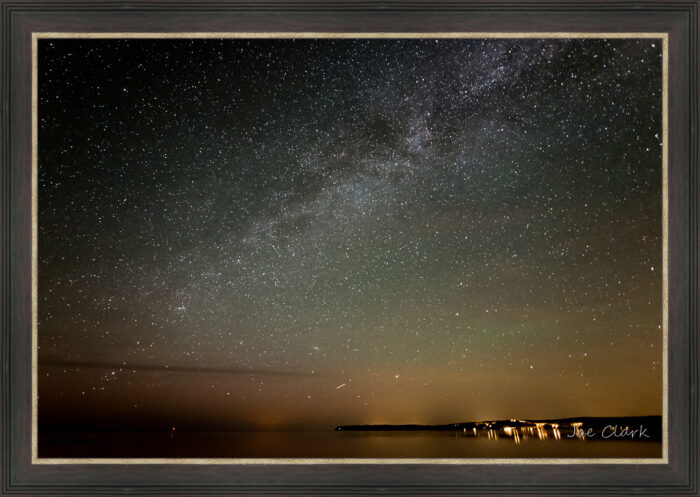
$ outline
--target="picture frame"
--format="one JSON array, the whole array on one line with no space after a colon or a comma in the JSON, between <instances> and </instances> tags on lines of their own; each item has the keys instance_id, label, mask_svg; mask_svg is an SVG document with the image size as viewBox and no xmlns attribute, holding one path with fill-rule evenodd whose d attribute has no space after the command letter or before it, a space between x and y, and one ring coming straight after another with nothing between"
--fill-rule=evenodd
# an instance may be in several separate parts
<instances>
[{"instance_id":1,"label":"picture frame","mask_svg":"<svg viewBox=\"0 0 700 497\"><path fill-rule=\"evenodd\" d=\"M697 330L698 232L697 120L698 116L698 2L490 2L215 2L62 2L2 1L2 238L0 253L2 266L2 495L113 495L118 493L179 495L292 494L311 495L381 493L405 495L450 494L596 494L643 493L669 495L698 494ZM228 466L205 460L190 464L73 464L37 465L33 459L32 331L35 309L33 268L36 243L32 229L34 189L32 178L32 149L35 144L32 63L33 33L102 33L297 32L572 33L667 33L668 39L668 384L668 452L665 464L579 464L575 463L467 464L334 464L304 463L288 465L245 463Z\"/></svg>"}]
</instances>

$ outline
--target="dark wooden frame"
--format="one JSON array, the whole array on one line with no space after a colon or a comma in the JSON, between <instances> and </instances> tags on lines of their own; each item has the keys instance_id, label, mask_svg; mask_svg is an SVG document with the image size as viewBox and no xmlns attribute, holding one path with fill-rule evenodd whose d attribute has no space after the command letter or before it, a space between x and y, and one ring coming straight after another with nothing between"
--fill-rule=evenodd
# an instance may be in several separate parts
<instances>
[{"instance_id":1,"label":"dark wooden frame","mask_svg":"<svg viewBox=\"0 0 700 497\"><path fill-rule=\"evenodd\" d=\"M698 495L698 318L698 111L698 28L700 0L684 1L495 1L300 1L153 1L129 2L102 0L0 0L2 64L1 176L0 317L2 343L2 482L1 495L88 495L375 494L397 495L450 494L609 494ZM367 32L669 32L669 443L668 464L448 465L85 465L31 465L31 32L85 32L318 31Z\"/></svg>"}]
</instances>

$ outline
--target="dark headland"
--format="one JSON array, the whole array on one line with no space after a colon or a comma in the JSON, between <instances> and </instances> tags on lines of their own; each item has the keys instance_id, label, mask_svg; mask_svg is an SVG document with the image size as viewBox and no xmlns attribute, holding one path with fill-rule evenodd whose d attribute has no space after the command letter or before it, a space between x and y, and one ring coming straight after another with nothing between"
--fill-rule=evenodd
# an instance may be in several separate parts
<instances>
[{"instance_id":1,"label":"dark headland","mask_svg":"<svg viewBox=\"0 0 700 497\"><path fill-rule=\"evenodd\" d=\"M476 436L478 432L504 432L510 435L515 430L545 430L554 431L559 435L565 435L578 434L585 438L640 440L662 440L662 416L631 416L629 417L578 417L530 420L526 419L513 419L463 422L437 425L405 424L401 425L386 424L370 425L343 425L335 427L335 431L459 431Z\"/></svg>"}]
</instances>

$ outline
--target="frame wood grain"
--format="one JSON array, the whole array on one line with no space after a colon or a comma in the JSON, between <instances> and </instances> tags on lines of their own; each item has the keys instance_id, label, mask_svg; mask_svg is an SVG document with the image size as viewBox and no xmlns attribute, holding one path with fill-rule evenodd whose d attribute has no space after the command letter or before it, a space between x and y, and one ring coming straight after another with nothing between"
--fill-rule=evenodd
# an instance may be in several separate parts
<instances>
[{"instance_id":1,"label":"frame wood grain","mask_svg":"<svg viewBox=\"0 0 700 497\"><path fill-rule=\"evenodd\" d=\"M0 248L0 333L2 341L1 495L315 495L373 494L398 495L501 494L698 495L698 313L698 104L698 26L700 1L538 1L502 2L497 0L428 2L316 1L152 1L130 2L85 0L65 1L0 1L2 114L0 152L0 225L3 233ZM668 464L621 465L569 464L545 465L522 464L510 465L329 465L32 465L31 460L31 258L31 146L31 45L33 32L176 32L191 32L495 32L663 32L669 35L669 280L669 417Z\"/></svg>"}]
</instances>

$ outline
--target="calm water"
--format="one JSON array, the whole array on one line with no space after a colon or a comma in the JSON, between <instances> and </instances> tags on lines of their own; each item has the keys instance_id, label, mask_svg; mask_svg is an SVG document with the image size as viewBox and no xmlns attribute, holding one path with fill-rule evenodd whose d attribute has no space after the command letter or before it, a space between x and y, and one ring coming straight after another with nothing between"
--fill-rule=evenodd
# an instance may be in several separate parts
<instances>
[{"instance_id":1,"label":"calm water","mask_svg":"<svg viewBox=\"0 0 700 497\"><path fill-rule=\"evenodd\" d=\"M115 457L126 458L149 457L200 458L242 458L249 457L322 458L356 457L367 458L451 458L602 457L625 458L661 457L661 441L600 440L583 440L564 438L559 440L530 438L517 443L511 438L500 437L497 441L486 436L472 437L453 432L424 431L420 432L291 432L179 431L175 433L150 431L126 432L43 432L39 439L39 457Z\"/></svg>"}]
</instances>

